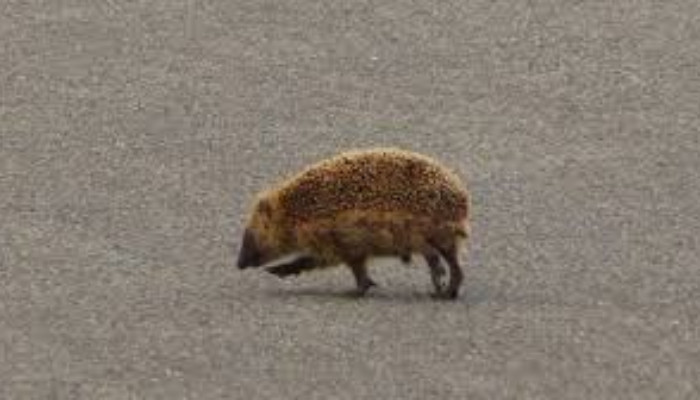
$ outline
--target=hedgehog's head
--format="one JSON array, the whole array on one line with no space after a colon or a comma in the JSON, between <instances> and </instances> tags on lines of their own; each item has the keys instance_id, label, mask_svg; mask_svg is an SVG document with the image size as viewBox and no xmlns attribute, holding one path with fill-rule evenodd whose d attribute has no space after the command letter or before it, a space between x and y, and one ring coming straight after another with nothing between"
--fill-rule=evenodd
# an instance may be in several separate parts
<instances>
[{"instance_id":1,"label":"hedgehog's head","mask_svg":"<svg viewBox=\"0 0 700 400\"><path fill-rule=\"evenodd\" d=\"M249 222L245 230L238 258L237 266L241 269L252 267L258 267L283 256L288 252L285 245L283 221L278 204L273 198L265 197L260 197L254 208Z\"/></svg>"}]
</instances>

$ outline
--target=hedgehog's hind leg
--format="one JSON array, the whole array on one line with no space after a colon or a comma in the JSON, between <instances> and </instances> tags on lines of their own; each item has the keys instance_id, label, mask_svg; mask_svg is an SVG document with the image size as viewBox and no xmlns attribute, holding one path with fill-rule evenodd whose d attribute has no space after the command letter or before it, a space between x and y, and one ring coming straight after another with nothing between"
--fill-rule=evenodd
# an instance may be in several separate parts
<instances>
[{"instance_id":1,"label":"hedgehog's hind leg","mask_svg":"<svg viewBox=\"0 0 700 400\"><path fill-rule=\"evenodd\" d=\"M440 296L445 290L445 284L443 279L446 274L446 270L440 260L439 254L432 250L428 250L423 252L423 256L430 270L430 274L432 283L435 289L435 295Z\"/></svg>"},{"instance_id":2,"label":"hedgehog's hind leg","mask_svg":"<svg viewBox=\"0 0 700 400\"><path fill-rule=\"evenodd\" d=\"M364 257L359 259L354 259L345 261L350 268L352 272L356 282L357 288L356 295L361 296L365 294L367 290L373 286L378 286L369 276L367 271L366 260Z\"/></svg>"},{"instance_id":3,"label":"hedgehog's hind leg","mask_svg":"<svg viewBox=\"0 0 700 400\"><path fill-rule=\"evenodd\" d=\"M441 254L448 264L450 269L450 278L448 286L445 292L446 298L453 299L457 298L461 286L464 278L463 273L458 261L458 248L454 245L449 248L444 250L440 249L439 250Z\"/></svg>"},{"instance_id":4,"label":"hedgehog's hind leg","mask_svg":"<svg viewBox=\"0 0 700 400\"><path fill-rule=\"evenodd\" d=\"M461 286L464 278L464 276L458 260L458 249L456 243L451 240L449 244L441 246L431 242L432 245L446 261L449 267L450 273L450 279L447 288L442 292L438 293L438 297L442 298L451 299L457 298Z\"/></svg>"}]
</instances>

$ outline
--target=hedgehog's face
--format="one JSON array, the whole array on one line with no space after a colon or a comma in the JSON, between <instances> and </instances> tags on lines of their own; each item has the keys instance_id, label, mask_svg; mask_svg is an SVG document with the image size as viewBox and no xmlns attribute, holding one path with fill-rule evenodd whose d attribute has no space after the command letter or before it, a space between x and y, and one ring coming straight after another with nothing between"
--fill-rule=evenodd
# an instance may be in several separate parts
<instances>
[{"instance_id":1,"label":"hedgehog's face","mask_svg":"<svg viewBox=\"0 0 700 400\"><path fill-rule=\"evenodd\" d=\"M255 208L250 221L244 233L237 264L240 269L244 269L250 267L258 267L276 259L282 256L280 243L277 237L278 228L273 219L273 209L268 201L262 200L258 202Z\"/></svg>"}]
</instances>

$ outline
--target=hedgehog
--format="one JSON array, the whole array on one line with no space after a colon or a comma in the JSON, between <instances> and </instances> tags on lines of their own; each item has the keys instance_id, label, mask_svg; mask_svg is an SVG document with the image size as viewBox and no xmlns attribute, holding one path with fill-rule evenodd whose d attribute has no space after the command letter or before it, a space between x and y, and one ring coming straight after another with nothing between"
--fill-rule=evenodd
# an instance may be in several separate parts
<instances>
[{"instance_id":1,"label":"hedgehog","mask_svg":"<svg viewBox=\"0 0 700 400\"><path fill-rule=\"evenodd\" d=\"M454 173L433 159L417 153L393 148L377 148L344 152L315 164L257 196L242 238L237 264L239 268L260 267L283 279L306 272L343 264L350 268L356 284L355 294L362 297L369 288L377 285L369 276L367 266L369 260L376 257L396 257L408 264L414 254L422 256L428 266L435 298L456 299L464 278L459 262L459 250L469 238L470 199L465 185ZM444 263L449 267L449 282L445 282L447 273Z\"/></svg>"}]
</instances>

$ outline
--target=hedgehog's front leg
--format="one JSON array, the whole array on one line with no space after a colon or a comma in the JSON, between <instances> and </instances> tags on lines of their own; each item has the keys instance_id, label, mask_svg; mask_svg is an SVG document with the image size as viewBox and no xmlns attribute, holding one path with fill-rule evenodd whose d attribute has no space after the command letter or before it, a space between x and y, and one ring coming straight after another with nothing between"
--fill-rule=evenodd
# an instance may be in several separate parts
<instances>
[{"instance_id":1,"label":"hedgehog's front leg","mask_svg":"<svg viewBox=\"0 0 700 400\"><path fill-rule=\"evenodd\" d=\"M281 278L285 278L292 275L297 275L305 271L315 269L319 264L315 258L308 256L302 256L289 262L269 267L265 270Z\"/></svg>"},{"instance_id":2,"label":"hedgehog's front leg","mask_svg":"<svg viewBox=\"0 0 700 400\"><path fill-rule=\"evenodd\" d=\"M367 270L366 259L358 259L346 260L347 264L350 268L356 281L357 289L357 294L360 296L364 295L369 288L377 285L369 276Z\"/></svg>"}]
</instances>

